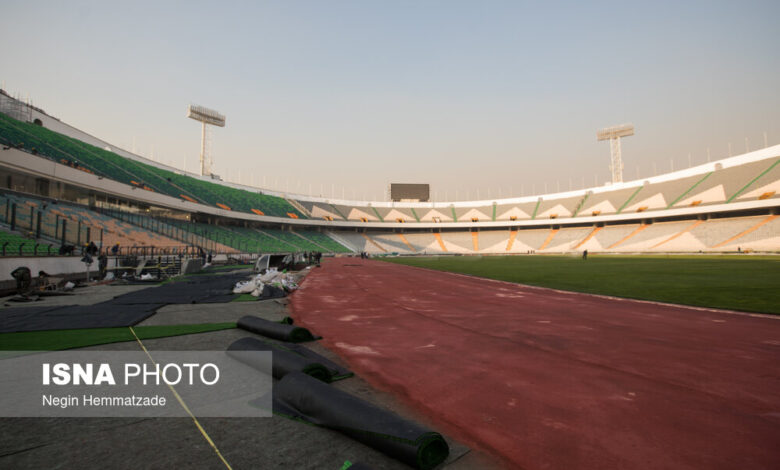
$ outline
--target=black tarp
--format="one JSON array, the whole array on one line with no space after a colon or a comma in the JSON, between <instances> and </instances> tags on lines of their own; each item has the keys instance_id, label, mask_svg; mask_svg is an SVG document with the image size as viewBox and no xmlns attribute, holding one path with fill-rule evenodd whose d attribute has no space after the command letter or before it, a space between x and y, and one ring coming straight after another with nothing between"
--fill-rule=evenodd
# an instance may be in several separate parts
<instances>
[{"instance_id":1,"label":"black tarp","mask_svg":"<svg viewBox=\"0 0 780 470\"><path fill-rule=\"evenodd\" d=\"M18 308L11 308L0 310L0 332L15 332L91 328L102 328L132 326L153 315L163 304L116 305L110 301L91 305L83 305L61 306L50 308L40 307Z\"/></svg>"},{"instance_id":2,"label":"black tarp","mask_svg":"<svg viewBox=\"0 0 780 470\"><path fill-rule=\"evenodd\" d=\"M236 283L247 278L247 273L232 273L220 275L196 275L190 276L154 287L121 295L113 299L116 303L127 304L140 304L151 303L174 304L201 303L220 303L229 302L237 297L232 291Z\"/></svg>"},{"instance_id":3,"label":"black tarp","mask_svg":"<svg viewBox=\"0 0 780 470\"><path fill-rule=\"evenodd\" d=\"M154 287L121 295L107 301L91 305L83 305L9 308L0 310L0 332L16 332L50 330L133 326L154 314L158 308L168 304L214 303L229 302L237 296L231 292L236 282L247 278L247 272L223 274L190 276ZM77 290L74 295L79 295Z\"/></svg>"},{"instance_id":4,"label":"black tarp","mask_svg":"<svg viewBox=\"0 0 780 470\"><path fill-rule=\"evenodd\" d=\"M336 430L413 467L426 470L431 469L443 462L449 454L449 446L440 434L385 410L300 372L291 372L275 384L273 394L274 413L283 416Z\"/></svg>"},{"instance_id":5,"label":"black tarp","mask_svg":"<svg viewBox=\"0 0 780 470\"><path fill-rule=\"evenodd\" d=\"M248 315L239 319L237 323L237 327L257 334L282 341L294 343L309 341L316 339L307 329L286 324L282 324L263 319L255 316Z\"/></svg>"}]
</instances>

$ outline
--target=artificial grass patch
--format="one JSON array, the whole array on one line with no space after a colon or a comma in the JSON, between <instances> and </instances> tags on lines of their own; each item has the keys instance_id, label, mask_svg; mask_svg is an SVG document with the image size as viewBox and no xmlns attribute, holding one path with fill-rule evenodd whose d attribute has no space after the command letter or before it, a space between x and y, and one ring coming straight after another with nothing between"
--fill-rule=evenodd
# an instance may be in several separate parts
<instances>
[{"instance_id":1,"label":"artificial grass patch","mask_svg":"<svg viewBox=\"0 0 780 470\"><path fill-rule=\"evenodd\" d=\"M119 327L117 328L104 328L40 331L9 333L0 333L0 350L7 351L48 351L69 349L128 341L136 341L129 327ZM133 328L139 339L151 339L216 331L236 328L236 322L227 322L225 323L213 323L182 325L171 325L137 326Z\"/></svg>"},{"instance_id":2,"label":"artificial grass patch","mask_svg":"<svg viewBox=\"0 0 780 470\"><path fill-rule=\"evenodd\" d=\"M506 281L564 290L696 306L765 313L780 314L780 291L777 287L780 276L780 256L651 255L639 256L591 255L584 261L578 256L537 255L533 256L488 256L383 258L388 262L472 275Z\"/></svg>"},{"instance_id":3,"label":"artificial grass patch","mask_svg":"<svg viewBox=\"0 0 780 470\"><path fill-rule=\"evenodd\" d=\"M252 296L251 294L240 294L230 302L242 302L255 301L259 300L259 297Z\"/></svg>"}]
</instances>

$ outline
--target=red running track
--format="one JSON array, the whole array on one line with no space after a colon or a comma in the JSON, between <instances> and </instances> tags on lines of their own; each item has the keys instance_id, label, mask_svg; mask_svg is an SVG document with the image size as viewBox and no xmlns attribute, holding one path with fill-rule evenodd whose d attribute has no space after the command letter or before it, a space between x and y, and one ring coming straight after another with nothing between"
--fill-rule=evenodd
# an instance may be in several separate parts
<instances>
[{"instance_id":1,"label":"red running track","mask_svg":"<svg viewBox=\"0 0 780 470\"><path fill-rule=\"evenodd\" d=\"M508 467L528 469L603 469L610 468L743 469L780 468L780 319L753 316L556 291L374 261L334 258L313 271L291 299L296 320L324 337L323 341L371 384L396 394L450 435L500 458Z\"/></svg>"}]
</instances>

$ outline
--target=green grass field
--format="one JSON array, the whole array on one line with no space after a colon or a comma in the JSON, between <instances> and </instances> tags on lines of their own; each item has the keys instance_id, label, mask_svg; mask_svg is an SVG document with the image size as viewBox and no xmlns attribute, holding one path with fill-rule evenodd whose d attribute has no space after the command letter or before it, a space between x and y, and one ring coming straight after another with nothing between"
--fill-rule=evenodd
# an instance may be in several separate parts
<instances>
[{"instance_id":1,"label":"green grass field","mask_svg":"<svg viewBox=\"0 0 780 470\"><path fill-rule=\"evenodd\" d=\"M103 328L37 331L10 333L0 333L0 351L48 351L69 349L136 340L130 328L123 327ZM214 323L183 325L168 325L138 326L134 327L135 333L141 340L202 333L236 328L236 323L232 322Z\"/></svg>"},{"instance_id":2,"label":"green grass field","mask_svg":"<svg viewBox=\"0 0 780 470\"><path fill-rule=\"evenodd\" d=\"M500 256L420 257L384 258L385 261L506 281L565 290L698 306L766 313L780 314L780 256L657 256L653 255L639 256L591 255L586 261L577 256L545 256Z\"/></svg>"}]
</instances>

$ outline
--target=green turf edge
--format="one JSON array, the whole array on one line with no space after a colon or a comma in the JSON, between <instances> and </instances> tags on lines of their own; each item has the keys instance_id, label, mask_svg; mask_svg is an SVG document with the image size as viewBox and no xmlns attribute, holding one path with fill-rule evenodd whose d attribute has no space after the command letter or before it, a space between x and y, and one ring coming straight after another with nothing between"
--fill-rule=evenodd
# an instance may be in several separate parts
<instances>
[{"instance_id":1,"label":"green turf edge","mask_svg":"<svg viewBox=\"0 0 780 470\"><path fill-rule=\"evenodd\" d=\"M255 301L259 300L259 297L252 296L251 294L239 294L237 297L230 301L231 302L242 302Z\"/></svg>"},{"instance_id":2,"label":"green turf edge","mask_svg":"<svg viewBox=\"0 0 780 470\"><path fill-rule=\"evenodd\" d=\"M776 287L776 281L780 276L780 256L700 255L590 255L587 261L582 261L579 256L555 255L531 256L487 256L383 258L382 261L554 289L700 307L779 315L780 311L780 291Z\"/></svg>"},{"instance_id":3,"label":"green turf edge","mask_svg":"<svg viewBox=\"0 0 780 470\"><path fill-rule=\"evenodd\" d=\"M107 328L55 330L9 333L0 333L0 351L51 351L77 348L129 341L136 341L129 327L119 327L117 328ZM226 322L224 323L214 323L179 325L166 325L138 326L132 327L139 339L152 339L217 331L236 328L236 322Z\"/></svg>"}]
</instances>

